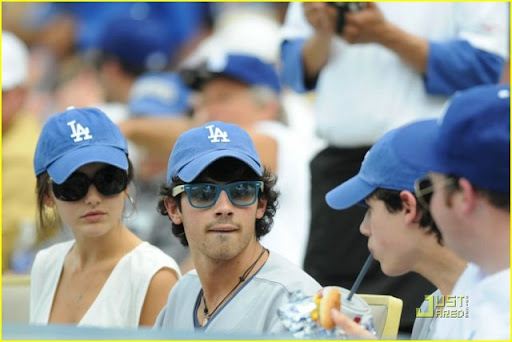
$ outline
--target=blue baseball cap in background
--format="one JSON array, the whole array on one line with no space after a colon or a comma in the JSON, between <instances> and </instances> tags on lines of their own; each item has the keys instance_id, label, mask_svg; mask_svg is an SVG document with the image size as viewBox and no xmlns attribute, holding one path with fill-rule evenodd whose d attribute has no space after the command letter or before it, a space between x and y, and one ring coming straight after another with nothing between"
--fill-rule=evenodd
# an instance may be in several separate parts
<instances>
[{"instance_id":1,"label":"blue baseball cap in background","mask_svg":"<svg viewBox=\"0 0 512 342\"><path fill-rule=\"evenodd\" d=\"M510 87L502 85L486 85L472 88L455 94L448 105L443 117L437 121L423 121L410 124L394 138L393 145L399 155L411 165L424 167L431 171L467 178L471 183L488 190L502 192L510 192Z\"/></svg>"},{"instance_id":2,"label":"blue baseball cap in background","mask_svg":"<svg viewBox=\"0 0 512 342\"><path fill-rule=\"evenodd\" d=\"M82 166L89 163L98 162L109 164L125 170L128 170L128 150L126 140L119 129L108 117L105 113L95 108L71 108L63 112L52 116L46 122L38 139L34 159L34 167L36 176L47 171L54 182L61 185L72 173Z\"/></svg>"},{"instance_id":3,"label":"blue baseball cap in background","mask_svg":"<svg viewBox=\"0 0 512 342\"><path fill-rule=\"evenodd\" d=\"M183 82L178 74L170 72L163 72L161 73L147 73L138 78L132 86L129 97L129 111L132 116L182 116L189 110L189 90Z\"/></svg>"},{"instance_id":4,"label":"blue baseball cap in background","mask_svg":"<svg viewBox=\"0 0 512 342\"><path fill-rule=\"evenodd\" d=\"M325 198L328 205L334 209L345 209L357 204L361 204L364 199L379 188L400 191L407 190L413 192L415 180L423 176L427 173L427 169L420 167L411 167L406 164L399 158L390 141L401 128L397 128L388 132L377 141L366 154L362 163L359 173L355 176L328 192Z\"/></svg>"},{"instance_id":5,"label":"blue baseball cap in background","mask_svg":"<svg viewBox=\"0 0 512 342\"><path fill-rule=\"evenodd\" d=\"M202 126L191 129L183 133L178 139L175 144L169 159L167 175L167 183L172 185L172 178L177 176L185 182L191 182L212 163L217 160L222 158L229 157L235 158L245 163L258 175L262 175L263 171L260 159L252 140L246 131L234 124L225 123L217 121L212 121Z\"/></svg>"},{"instance_id":6,"label":"blue baseball cap in background","mask_svg":"<svg viewBox=\"0 0 512 342\"><path fill-rule=\"evenodd\" d=\"M280 81L274 66L266 62L255 56L240 54L217 54L212 56L204 63L200 66L194 69L186 69L181 72L184 81L191 89L198 90L206 83L216 77L222 76L234 79L244 83L250 86L264 86L269 88L279 94L281 91Z\"/></svg>"},{"instance_id":7,"label":"blue baseball cap in background","mask_svg":"<svg viewBox=\"0 0 512 342\"><path fill-rule=\"evenodd\" d=\"M112 55L116 57L124 64L132 67L144 70L155 71L163 70L169 63L172 43L168 40L171 35L165 23L159 16L153 15L149 15L137 17L123 13L110 19L101 33L99 40L99 48L103 54Z\"/></svg>"}]
</instances>

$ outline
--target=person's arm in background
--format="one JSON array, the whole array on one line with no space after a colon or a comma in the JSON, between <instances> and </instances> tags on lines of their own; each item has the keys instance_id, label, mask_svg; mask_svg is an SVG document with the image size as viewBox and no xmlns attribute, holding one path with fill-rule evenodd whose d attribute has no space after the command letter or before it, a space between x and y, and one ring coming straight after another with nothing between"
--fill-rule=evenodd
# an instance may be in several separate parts
<instances>
[{"instance_id":1,"label":"person's arm in background","mask_svg":"<svg viewBox=\"0 0 512 342\"><path fill-rule=\"evenodd\" d=\"M462 2L454 4L455 21L458 27L458 39L447 42L430 42L430 51L427 63L427 72L425 80L426 91L430 94L452 94L456 91L469 88L477 85L499 83L505 59L508 59L509 41L508 3L490 2Z\"/></svg>"},{"instance_id":2,"label":"person's arm in background","mask_svg":"<svg viewBox=\"0 0 512 342\"><path fill-rule=\"evenodd\" d=\"M369 3L363 11L347 13L346 18L346 25L343 37L348 43L377 43L389 49L399 56L408 64L425 77L426 92L430 94L452 95L455 91L482 84L498 83L503 63L503 59L506 55L507 30L506 3L459 3L454 5L455 20L459 33L459 38L446 41L429 41L424 38L408 33L385 19L378 7L375 3Z\"/></svg>"},{"instance_id":3,"label":"person's arm in background","mask_svg":"<svg viewBox=\"0 0 512 342\"><path fill-rule=\"evenodd\" d=\"M457 3L454 12L460 38L442 42L429 41L425 38L408 33L385 18L375 3L368 3L366 8L360 11L347 13L343 37L348 44L375 43L382 45L397 54L408 64L424 76L427 94L450 95L457 91L481 84L497 83L501 74L504 57L507 57L508 27L506 13L507 3ZM325 45L327 41L320 38L329 28L326 24L321 25L318 18L332 18L327 14L329 9L316 3L307 15L308 6L304 6L304 14L315 33L306 40L292 39L283 42L281 49L284 68L283 76L285 84L291 85L295 91L308 90L308 80L312 80L315 72L319 72L327 60L327 56L321 46L321 41ZM301 66L300 74L304 83L301 88L298 82L298 76L292 77L292 64L296 65L294 71L298 73L297 65ZM297 58L297 49L301 54Z\"/></svg>"},{"instance_id":4,"label":"person's arm in background","mask_svg":"<svg viewBox=\"0 0 512 342\"><path fill-rule=\"evenodd\" d=\"M133 117L118 124L124 136L129 140L138 145L153 151L156 154L160 154L168 156L180 134L194 126L194 122L189 118L163 118Z\"/></svg>"},{"instance_id":5,"label":"person's arm in background","mask_svg":"<svg viewBox=\"0 0 512 342\"><path fill-rule=\"evenodd\" d=\"M119 128L127 139L140 146L152 151L155 156L161 156L167 160L178 137L187 130L205 123L189 118L159 118L135 117L124 121L118 124ZM246 128L253 141L261 159L262 164L272 169L273 172L277 172L277 156L278 146L276 140L265 134L252 130Z\"/></svg>"},{"instance_id":6,"label":"person's arm in background","mask_svg":"<svg viewBox=\"0 0 512 342\"><path fill-rule=\"evenodd\" d=\"M290 87L295 91L301 93L314 89L316 85L316 80L321 70L327 61L330 48L330 42L332 34L329 29L335 24L326 21L329 16L326 3L290 3L288 9L282 31L283 39L281 46L282 74L282 80L284 84ZM309 9L308 14L312 21L318 24L320 32L317 34L314 27L310 25L305 15L306 9ZM308 53L313 52L311 56Z\"/></svg>"},{"instance_id":7,"label":"person's arm in background","mask_svg":"<svg viewBox=\"0 0 512 342\"><path fill-rule=\"evenodd\" d=\"M346 25L343 37L348 43L377 43L389 49L399 56L408 64L425 77L426 92L430 94L452 95L455 91L482 84L498 83L503 65L503 57L506 57L506 41L507 34L506 3L466 3L454 4L459 7L454 10L455 18L459 31L459 38L448 41L429 41L425 38L413 35L403 30L385 19L375 3L369 3L363 11L347 13L346 18Z\"/></svg>"}]
</instances>

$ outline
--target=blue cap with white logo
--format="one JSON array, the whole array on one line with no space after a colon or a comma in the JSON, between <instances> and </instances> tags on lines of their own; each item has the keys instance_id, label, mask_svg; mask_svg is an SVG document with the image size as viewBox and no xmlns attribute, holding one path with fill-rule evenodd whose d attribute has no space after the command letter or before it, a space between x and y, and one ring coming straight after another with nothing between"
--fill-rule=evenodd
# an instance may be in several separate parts
<instances>
[{"instance_id":1,"label":"blue cap with white logo","mask_svg":"<svg viewBox=\"0 0 512 342\"><path fill-rule=\"evenodd\" d=\"M235 158L245 163L258 175L262 175L263 171L258 154L252 140L246 131L236 125L217 121L212 121L202 126L191 129L183 133L178 139L175 144L169 159L167 177L167 183L172 184L173 177L177 176L185 182L191 182L203 171L216 160L227 157Z\"/></svg>"},{"instance_id":2,"label":"blue cap with white logo","mask_svg":"<svg viewBox=\"0 0 512 342\"><path fill-rule=\"evenodd\" d=\"M391 144L391 139L403 128L398 128L388 132L377 141L366 154L358 174L330 191L326 195L326 201L331 208L338 209L345 209L361 202L378 188L401 191L406 190L414 192L414 181L427 173L427 169L420 167L411 167L404 163L399 157Z\"/></svg>"},{"instance_id":3,"label":"blue cap with white logo","mask_svg":"<svg viewBox=\"0 0 512 342\"><path fill-rule=\"evenodd\" d=\"M128 150L126 140L119 129L108 117L105 113L95 108L71 108L63 112L51 116L45 124L39 137L36 148L34 159L34 167L36 176L46 171L55 183L60 184L66 180L72 173L85 164L96 162L106 163L125 170L128 170Z\"/></svg>"},{"instance_id":4,"label":"blue cap with white logo","mask_svg":"<svg viewBox=\"0 0 512 342\"><path fill-rule=\"evenodd\" d=\"M466 178L472 183L485 189L493 191L510 192L510 87L502 85L486 85L472 88L456 94L451 100L443 117L436 121L423 121L412 123L398 133L393 140L393 147L401 157L411 165L424 167L428 170L445 174L451 174Z\"/></svg>"},{"instance_id":5,"label":"blue cap with white logo","mask_svg":"<svg viewBox=\"0 0 512 342\"><path fill-rule=\"evenodd\" d=\"M183 70L182 75L184 82L193 89L198 90L207 82L218 76L229 77L244 83L250 86L264 86L269 88L277 93L281 93L281 88L279 78L275 69L272 65L263 61L255 56L240 54L219 54L212 56L202 65L196 69L190 70Z\"/></svg>"},{"instance_id":6,"label":"blue cap with white logo","mask_svg":"<svg viewBox=\"0 0 512 342\"><path fill-rule=\"evenodd\" d=\"M146 73L137 79L132 87L130 92L129 109L130 114L136 116L177 116L184 115L187 111L189 107L189 90L183 82L178 74L170 72L164 72L160 73Z\"/></svg>"}]
</instances>

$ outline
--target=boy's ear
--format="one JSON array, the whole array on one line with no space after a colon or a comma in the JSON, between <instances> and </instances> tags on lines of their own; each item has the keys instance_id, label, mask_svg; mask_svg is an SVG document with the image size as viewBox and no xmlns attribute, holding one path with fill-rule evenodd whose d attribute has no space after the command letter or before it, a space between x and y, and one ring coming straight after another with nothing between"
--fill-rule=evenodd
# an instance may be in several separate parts
<instances>
[{"instance_id":1,"label":"boy's ear","mask_svg":"<svg viewBox=\"0 0 512 342\"><path fill-rule=\"evenodd\" d=\"M256 211L256 219L261 219L264 215L266 210L267 200L265 199L260 198L257 203L258 203Z\"/></svg>"},{"instance_id":2,"label":"boy's ear","mask_svg":"<svg viewBox=\"0 0 512 342\"><path fill-rule=\"evenodd\" d=\"M173 222L174 224L179 225L183 223L181 212L179 209L178 202L176 202L182 198L174 198L166 196L165 198L164 196L164 204L166 208L169 217Z\"/></svg>"},{"instance_id":3,"label":"boy's ear","mask_svg":"<svg viewBox=\"0 0 512 342\"><path fill-rule=\"evenodd\" d=\"M457 195L459 200L455 202L454 206L456 205L460 207L460 211L461 215L467 215L471 213L475 208L477 204L477 195L475 190L472 184L465 178L459 178L459 186L461 190L457 192Z\"/></svg>"},{"instance_id":4,"label":"boy's ear","mask_svg":"<svg viewBox=\"0 0 512 342\"><path fill-rule=\"evenodd\" d=\"M405 190L400 192L400 197L402 204L404 215L405 223L410 224L418 222L420 218L419 216L420 214L417 208L417 202L416 198L412 192Z\"/></svg>"}]
</instances>

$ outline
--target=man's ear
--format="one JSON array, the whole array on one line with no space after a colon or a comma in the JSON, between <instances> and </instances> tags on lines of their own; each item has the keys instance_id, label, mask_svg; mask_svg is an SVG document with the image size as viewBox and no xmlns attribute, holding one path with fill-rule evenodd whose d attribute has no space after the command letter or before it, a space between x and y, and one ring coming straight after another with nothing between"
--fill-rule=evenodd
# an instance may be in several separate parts
<instances>
[{"instance_id":1,"label":"man's ear","mask_svg":"<svg viewBox=\"0 0 512 342\"><path fill-rule=\"evenodd\" d=\"M466 215L473 211L477 204L477 194L472 184L465 178L460 178L458 183L460 190L455 193L458 195L458 200L453 199L453 205L459 207L461 210L462 215Z\"/></svg>"},{"instance_id":2,"label":"man's ear","mask_svg":"<svg viewBox=\"0 0 512 342\"><path fill-rule=\"evenodd\" d=\"M267 199L264 199L260 198L257 203L258 203L257 209L256 212L256 219L260 219L264 216L266 209L267 203Z\"/></svg>"},{"instance_id":3,"label":"man's ear","mask_svg":"<svg viewBox=\"0 0 512 342\"><path fill-rule=\"evenodd\" d=\"M172 220L174 224L179 225L183 223L181 211L180 210L177 201L181 199L181 197L179 198L175 198L167 196L165 197L164 198L164 204L166 208L169 218Z\"/></svg>"},{"instance_id":4,"label":"man's ear","mask_svg":"<svg viewBox=\"0 0 512 342\"><path fill-rule=\"evenodd\" d=\"M405 223L410 224L415 223L419 221L420 217L419 218L420 213L417 209L417 201L413 193L409 191L405 190L400 192L400 197L402 204L404 215Z\"/></svg>"}]
</instances>

